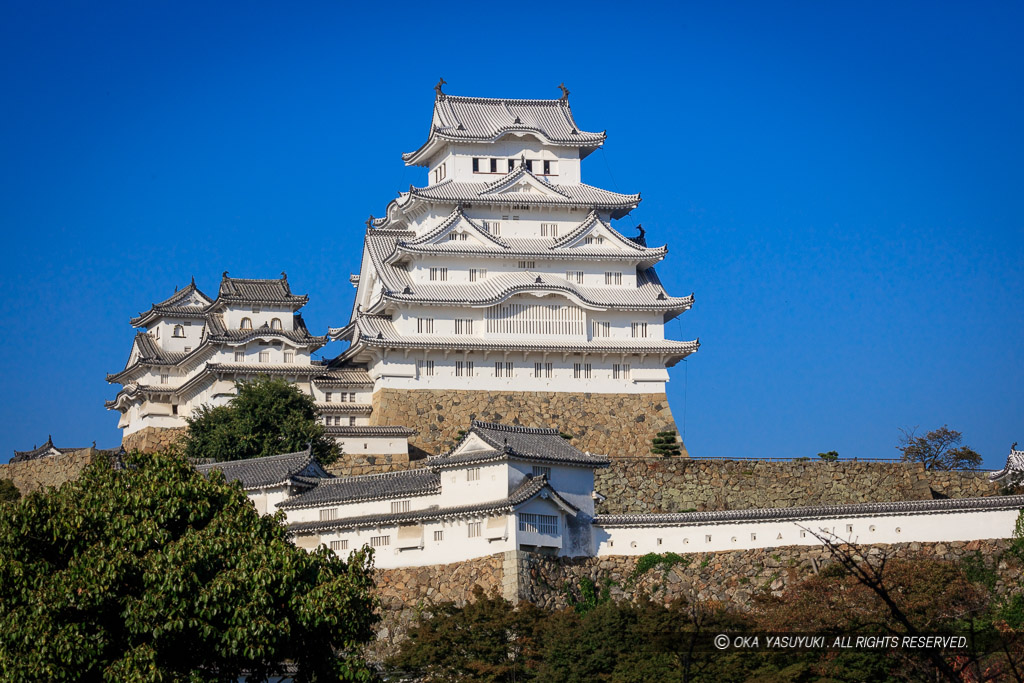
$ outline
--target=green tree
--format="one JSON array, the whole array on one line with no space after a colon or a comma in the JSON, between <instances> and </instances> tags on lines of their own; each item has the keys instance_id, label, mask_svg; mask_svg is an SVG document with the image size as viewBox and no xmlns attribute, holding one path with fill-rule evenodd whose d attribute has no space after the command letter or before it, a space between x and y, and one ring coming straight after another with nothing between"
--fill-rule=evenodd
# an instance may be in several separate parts
<instances>
[{"instance_id":1,"label":"green tree","mask_svg":"<svg viewBox=\"0 0 1024 683\"><path fill-rule=\"evenodd\" d=\"M54 490L30 494L17 505L0 505L0 679L24 681L235 681L243 671L251 672L251 681L264 680L282 661L292 660L300 670L296 680L369 680L372 676L359 655L360 645L372 637L375 620L371 554L360 551L343 561L323 547L309 553L292 545L280 517L260 516L237 483L227 484L219 472L202 477L183 458L167 454L127 455L122 469L100 460L86 469L80 478Z\"/></svg>"},{"instance_id":2,"label":"green tree","mask_svg":"<svg viewBox=\"0 0 1024 683\"><path fill-rule=\"evenodd\" d=\"M0 481L0 503L7 502L13 502L20 499L21 495L19 490L10 479L2 478Z\"/></svg>"},{"instance_id":3,"label":"green tree","mask_svg":"<svg viewBox=\"0 0 1024 683\"><path fill-rule=\"evenodd\" d=\"M228 405L215 407L202 406L188 420L188 431L184 440L184 454L191 458L211 458L218 462L261 457L302 450L309 444L321 465L330 465L340 457L340 451L334 440L327 436L323 426L317 420L316 408L312 398L284 380L262 376L250 382L236 382L237 394Z\"/></svg>"},{"instance_id":4,"label":"green tree","mask_svg":"<svg viewBox=\"0 0 1024 683\"><path fill-rule=\"evenodd\" d=\"M816 456L820 459L827 462L835 462L839 460L839 456L838 451L832 450L827 452L819 452Z\"/></svg>"},{"instance_id":5,"label":"green tree","mask_svg":"<svg viewBox=\"0 0 1024 683\"><path fill-rule=\"evenodd\" d=\"M949 429L945 424L943 427L933 430L921 437L916 434L916 428L900 430L902 434L896 448L902 453L902 460L923 463L926 469L945 470L976 467L982 463L982 457L970 447L960 446L962 439L961 432Z\"/></svg>"}]
</instances>

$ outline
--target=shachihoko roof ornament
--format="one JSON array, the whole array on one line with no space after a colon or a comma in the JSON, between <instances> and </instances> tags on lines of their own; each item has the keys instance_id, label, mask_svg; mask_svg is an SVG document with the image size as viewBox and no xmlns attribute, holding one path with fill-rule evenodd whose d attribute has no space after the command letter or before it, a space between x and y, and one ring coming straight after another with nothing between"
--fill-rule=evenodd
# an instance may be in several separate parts
<instances>
[{"instance_id":1,"label":"shachihoko roof ornament","mask_svg":"<svg viewBox=\"0 0 1024 683\"><path fill-rule=\"evenodd\" d=\"M1020 483L1024 483L1024 451L1017 450L1017 441L1011 445L1010 451L1004 468L989 475L989 480L994 482L999 481L1005 481L1007 485L1015 485Z\"/></svg>"}]
</instances>

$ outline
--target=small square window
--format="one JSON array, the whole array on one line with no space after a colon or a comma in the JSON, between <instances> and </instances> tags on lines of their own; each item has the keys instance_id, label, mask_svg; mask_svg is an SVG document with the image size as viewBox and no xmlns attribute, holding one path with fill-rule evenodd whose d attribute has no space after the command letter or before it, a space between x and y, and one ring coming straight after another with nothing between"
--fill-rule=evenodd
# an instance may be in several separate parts
<instances>
[{"instance_id":1,"label":"small square window","mask_svg":"<svg viewBox=\"0 0 1024 683\"><path fill-rule=\"evenodd\" d=\"M433 537L435 542L440 542L444 540L444 530L437 530L433 532Z\"/></svg>"}]
</instances>

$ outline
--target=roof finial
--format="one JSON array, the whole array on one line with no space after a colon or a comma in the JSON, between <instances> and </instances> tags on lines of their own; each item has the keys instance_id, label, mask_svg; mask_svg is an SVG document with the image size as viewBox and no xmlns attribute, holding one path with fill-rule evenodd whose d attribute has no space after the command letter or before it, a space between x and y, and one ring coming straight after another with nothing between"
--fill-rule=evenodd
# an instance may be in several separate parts
<instances>
[{"instance_id":1,"label":"roof finial","mask_svg":"<svg viewBox=\"0 0 1024 683\"><path fill-rule=\"evenodd\" d=\"M190 286L195 287L195 284L194 275L192 275L191 278Z\"/></svg>"},{"instance_id":2,"label":"roof finial","mask_svg":"<svg viewBox=\"0 0 1024 683\"><path fill-rule=\"evenodd\" d=\"M287 275L285 271L282 271L281 274L281 279L285 281L287 281Z\"/></svg>"},{"instance_id":3,"label":"roof finial","mask_svg":"<svg viewBox=\"0 0 1024 683\"><path fill-rule=\"evenodd\" d=\"M1017 448L1018 442L1015 441L1011 446L1011 451L1015 451Z\"/></svg>"},{"instance_id":4,"label":"roof finial","mask_svg":"<svg viewBox=\"0 0 1024 683\"><path fill-rule=\"evenodd\" d=\"M375 220L373 215L371 213L365 224L368 230L372 228L373 221Z\"/></svg>"},{"instance_id":5,"label":"roof finial","mask_svg":"<svg viewBox=\"0 0 1024 683\"><path fill-rule=\"evenodd\" d=\"M228 272L227 270L222 273L222 279L228 279Z\"/></svg>"},{"instance_id":6,"label":"roof finial","mask_svg":"<svg viewBox=\"0 0 1024 683\"><path fill-rule=\"evenodd\" d=\"M638 232L639 230L639 234L636 239L639 240L644 240L646 230L642 227L642 224L638 224L637 227Z\"/></svg>"},{"instance_id":7,"label":"roof finial","mask_svg":"<svg viewBox=\"0 0 1024 683\"><path fill-rule=\"evenodd\" d=\"M447 83L442 76L439 80L438 84L434 87L436 94L437 99L444 99L445 95L442 90L442 86L447 84Z\"/></svg>"},{"instance_id":8,"label":"roof finial","mask_svg":"<svg viewBox=\"0 0 1024 683\"><path fill-rule=\"evenodd\" d=\"M564 82L558 86L562 93L560 100L567 101L570 93L569 89L565 86Z\"/></svg>"}]
</instances>

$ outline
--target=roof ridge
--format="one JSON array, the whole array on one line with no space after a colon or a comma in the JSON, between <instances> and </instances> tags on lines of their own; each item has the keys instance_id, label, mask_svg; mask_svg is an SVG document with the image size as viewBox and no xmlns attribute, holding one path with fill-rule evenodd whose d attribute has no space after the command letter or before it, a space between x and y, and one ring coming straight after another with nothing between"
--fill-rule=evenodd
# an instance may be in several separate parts
<instances>
[{"instance_id":1,"label":"roof ridge","mask_svg":"<svg viewBox=\"0 0 1024 683\"><path fill-rule=\"evenodd\" d=\"M471 427L480 427L500 431L504 431L516 433L548 434L555 435L560 435L559 429L554 428L550 428L528 427L520 425L507 425L499 423L489 422L477 420L472 420Z\"/></svg>"},{"instance_id":2,"label":"roof ridge","mask_svg":"<svg viewBox=\"0 0 1024 683\"><path fill-rule=\"evenodd\" d=\"M219 461L196 466L206 466L223 465L251 463L254 461L259 461L264 462L273 460L277 460L300 455L307 455L312 456L311 449L307 448L305 450L267 456L261 456L253 458L247 458L235 460Z\"/></svg>"}]
</instances>

